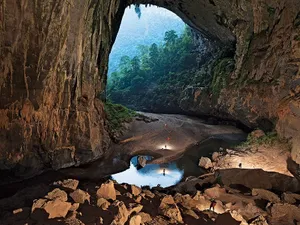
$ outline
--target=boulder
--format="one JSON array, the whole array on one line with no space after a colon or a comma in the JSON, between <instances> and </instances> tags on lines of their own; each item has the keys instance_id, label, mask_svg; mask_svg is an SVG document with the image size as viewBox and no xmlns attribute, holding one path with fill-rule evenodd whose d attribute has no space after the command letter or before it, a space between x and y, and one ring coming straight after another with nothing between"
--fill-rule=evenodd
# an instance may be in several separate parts
<instances>
[{"instance_id":1,"label":"boulder","mask_svg":"<svg viewBox=\"0 0 300 225\"><path fill-rule=\"evenodd\" d=\"M63 217L62 218L66 217L67 214L72 205L71 203L62 201L60 199L56 199L52 201L48 201L47 199L39 199L33 203L31 210L31 218L35 219L36 220L41 220L57 218Z\"/></svg>"},{"instance_id":2,"label":"boulder","mask_svg":"<svg viewBox=\"0 0 300 225\"><path fill-rule=\"evenodd\" d=\"M251 138L257 139L261 138L265 136L265 132L259 129L257 130L252 131L249 135Z\"/></svg>"},{"instance_id":3,"label":"boulder","mask_svg":"<svg viewBox=\"0 0 300 225\"><path fill-rule=\"evenodd\" d=\"M143 190L143 194L144 193L146 197L150 198L154 198L155 196L156 195L149 190Z\"/></svg>"},{"instance_id":4,"label":"boulder","mask_svg":"<svg viewBox=\"0 0 300 225\"><path fill-rule=\"evenodd\" d=\"M67 190L74 191L76 190L79 184L79 181L78 180L70 179L66 179L66 180L54 182L53 185L55 186L62 187L62 188Z\"/></svg>"},{"instance_id":5,"label":"boulder","mask_svg":"<svg viewBox=\"0 0 300 225\"><path fill-rule=\"evenodd\" d=\"M189 195L182 195L178 193L174 196L175 203L178 205L182 205L181 206L187 209L191 209L195 208L198 203L199 202L194 199Z\"/></svg>"},{"instance_id":6,"label":"boulder","mask_svg":"<svg viewBox=\"0 0 300 225\"><path fill-rule=\"evenodd\" d=\"M151 217L148 213L142 212L138 213L137 215L141 216L142 223L144 223L144 224L151 221L153 219Z\"/></svg>"},{"instance_id":7,"label":"boulder","mask_svg":"<svg viewBox=\"0 0 300 225\"><path fill-rule=\"evenodd\" d=\"M300 201L300 196L299 194L289 193L283 193L282 196L283 201L287 202L285 203L293 204L298 203L296 202Z\"/></svg>"},{"instance_id":8,"label":"boulder","mask_svg":"<svg viewBox=\"0 0 300 225\"><path fill-rule=\"evenodd\" d=\"M264 218L266 217L264 217L260 215L261 216L259 216L253 221L248 225L268 225L267 220Z\"/></svg>"},{"instance_id":9,"label":"boulder","mask_svg":"<svg viewBox=\"0 0 300 225\"><path fill-rule=\"evenodd\" d=\"M132 217L131 216L129 223L129 225L141 225L142 223L142 219L140 215L136 215Z\"/></svg>"},{"instance_id":10,"label":"boulder","mask_svg":"<svg viewBox=\"0 0 300 225\"><path fill-rule=\"evenodd\" d=\"M133 196L137 196L142 192L141 188L138 187L134 185L130 185L130 189L131 193Z\"/></svg>"},{"instance_id":11,"label":"boulder","mask_svg":"<svg viewBox=\"0 0 300 225\"><path fill-rule=\"evenodd\" d=\"M294 223L294 221L300 221L300 208L294 205L292 205L285 203L284 204L280 203L277 203L273 205L271 209L271 213L270 224L279 224L279 222L284 221L286 222L283 224L289 224L293 225Z\"/></svg>"},{"instance_id":12,"label":"boulder","mask_svg":"<svg viewBox=\"0 0 300 225\"><path fill-rule=\"evenodd\" d=\"M175 202L172 196L168 195L162 198L159 208L159 214L165 216L171 220L171 222L176 222L183 223L183 221L180 210L179 209L175 203Z\"/></svg>"},{"instance_id":13,"label":"boulder","mask_svg":"<svg viewBox=\"0 0 300 225\"><path fill-rule=\"evenodd\" d=\"M114 186L114 182L110 180L106 183L102 184L98 190L97 191L97 196L98 198L102 198L116 200L116 191Z\"/></svg>"},{"instance_id":14,"label":"boulder","mask_svg":"<svg viewBox=\"0 0 300 225\"><path fill-rule=\"evenodd\" d=\"M137 203L141 203L142 200L142 196L140 195L136 197L135 196L134 201Z\"/></svg>"},{"instance_id":15,"label":"boulder","mask_svg":"<svg viewBox=\"0 0 300 225\"><path fill-rule=\"evenodd\" d=\"M280 198L277 195L270 191L262 189L252 189L252 195L256 197L257 198L266 200L273 203L278 203L280 202Z\"/></svg>"},{"instance_id":16,"label":"boulder","mask_svg":"<svg viewBox=\"0 0 300 225\"><path fill-rule=\"evenodd\" d=\"M90 203L90 195L86 192L80 189L78 189L76 190L70 194L70 197L75 201L73 202L78 203L82 204L86 202Z\"/></svg>"},{"instance_id":17,"label":"boulder","mask_svg":"<svg viewBox=\"0 0 300 225\"><path fill-rule=\"evenodd\" d=\"M212 155L212 161L216 162L220 156L220 153L218 152L214 152Z\"/></svg>"},{"instance_id":18,"label":"boulder","mask_svg":"<svg viewBox=\"0 0 300 225\"><path fill-rule=\"evenodd\" d=\"M133 197L133 195L131 193L127 192L123 195L126 197L132 199Z\"/></svg>"},{"instance_id":19,"label":"boulder","mask_svg":"<svg viewBox=\"0 0 300 225\"><path fill-rule=\"evenodd\" d=\"M186 216L189 216L195 219L199 219L200 217L191 209L182 209L182 214Z\"/></svg>"},{"instance_id":20,"label":"boulder","mask_svg":"<svg viewBox=\"0 0 300 225\"><path fill-rule=\"evenodd\" d=\"M138 156L137 161L138 161L138 165L142 166L140 167L145 167L147 163L147 159L143 156Z\"/></svg>"},{"instance_id":21,"label":"boulder","mask_svg":"<svg viewBox=\"0 0 300 225\"><path fill-rule=\"evenodd\" d=\"M143 210L143 205L142 205L135 203L129 203L128 210L130 216L132 213L138 214L137 213L141 212L142 208Z\"/></svg>"},{"instance_id":22,"label":"boulder","mask_svg":"<svg viewBox=\"0 0 300 225\"><path fill-rule=\"evenodd\" d=\"M114 218L111 224L112 225L123 225L127 222L129 215L129 213L124 203L121 201L116 200L112 205L112 207L111 207L113 212Z\"/></svg>"},{"instance_id":23,"label":"boulder","mask_svg":"<svg viewBox=\"0 0 300 225\"><path fill-rule=\"evenodd\" d=\"M80 204L78 203L73 203L70 209L68 210L74 212L75 211L79 208Z\"/></svg>"},{"instance_id":24,"label":"boulder","mask_svg":"<svg viewBox=\"0 0 300 225\"><path fill-rule=\"evenodd\" d=\"M251 188L266 189L271 190L271 189L285 192L289 191L292 192L296 192L300 191L300 184L297 179L286 175L273 172L267 172L260 169L225 169L221 170L217 170L215 174L216 178L219 177L224 185L228 186L236 184L242 185Z\"/></svg>"},{"instance_id":25,"label":"boulder","mask_svg":"<svg viewBox=\"0 0 300 225\"><path fill-rule=\"evenodd\" d=\"M97 206L102 209L104 210L109 209L107 208L111 205L110 204L107 200L103 198L99 198L97 201Z\"/></svg>"},{"instance_id":26,"label":"boulder","mask_svg":"<svg viewBox=\"0 0 300 225\"><path fill-rule=\"evenodd\" d=\"M201 167L207 169L211 168L213 167L212 163L210 159L206 157L201 157L199 161L199 167Z\"/></svg>"},{"instance_id":27,"label":"boulder","mask_svg":"<svg viewBox=\"0 0 300 225\"><path fill-rule=\"evenodd\" d=\"M255 202L253 198L239 194L228 194L224 188L221 188L216 186L216 187L211 188L207 189L204 191L204 195L209 199L211 198L222 201L224 203L234 203L232 204L239 203L239 202L244 204L245 205L249 204L250 203L254 205L255 205Z\"/></svg>"},{"instance_id":28,"label":"boulder","mask_svg":"<svg viewBox=\"0 0 300 225\"><path fill-rule=\"evenodd\" d=\"M48 193L45 197L46 198L50 200L53 200L58 199L62 201L67 201L68 197L67 198L67 194L66 192L59 189L60 188L55 188L54 190Z\"/></svg>"}]
</instances>

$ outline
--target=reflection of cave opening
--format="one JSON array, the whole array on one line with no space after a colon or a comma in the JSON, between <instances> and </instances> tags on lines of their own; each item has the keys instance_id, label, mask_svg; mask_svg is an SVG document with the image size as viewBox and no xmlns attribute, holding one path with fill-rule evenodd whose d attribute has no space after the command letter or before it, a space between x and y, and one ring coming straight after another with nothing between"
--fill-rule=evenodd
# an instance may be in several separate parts
<instances>
[{"instance_id":1,"label":"reflection of cave opening","mask_svg":"<svg viewBox=\"0 0 300 225\"><path fill-rule=\"evenodd\" d=\"M121 104L135 110L153 112L166 112L175 113L182 112L181 107L182 100L191 91L190 88L209 87L214 77L206 73L211 73L211 71L201 71L201 66L211 60L214 49L214 45L206 40L198 33L187 25L177 16L173 13L165 9L154 6L149 7L141 6L139 9L132 7L127 8L124 15L119 33L110 55L107 90L106 95L107 99L112 102ZM224 63L223 67L228 67L228 70L233 70L234 66L234 62L232 58L228 58Z\"/></svg>"}]
</instances>

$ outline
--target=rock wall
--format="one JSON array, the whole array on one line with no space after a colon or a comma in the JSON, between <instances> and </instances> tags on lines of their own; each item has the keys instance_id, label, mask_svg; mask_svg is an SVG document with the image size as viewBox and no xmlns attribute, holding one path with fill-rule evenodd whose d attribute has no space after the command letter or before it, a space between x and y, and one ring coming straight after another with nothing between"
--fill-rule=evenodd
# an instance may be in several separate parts
<instances>
[{"instance_id":1,"label":"rock wall","mask_svg":"<svg viewBox=\"0 0 300 225\"><path fill-rule=\"evenodd\" d=\"M203 87L195 86L187 88L183 94L181 102L181 107L186 111L204 115L212 115L224 118L238 120L244 124L252 128L259 127L265 130L269 130L275 128L281 136L292 140L292 155L293 159L300 163L300 113L299 97L300 73L300 1L276 1L259 0L250 2L247 10L252 12L253 20L237 18L233 21L228 18L227 23L238 22L233 31L236 36L236 41L235 70L225 79L226 73L221 74L217 65L211 72L217 72L214 76L212 87ZM211 90L217 85L219 93L215 93Z\"/></svg>"},{"instance_id":2,"label":"rock wall","mask_svg":"<svg viewBox=\"0 0 300 225\"><path fill-rule=\"evenodd\" d=\"M110 30L119 25L124 8L119 1L71 0L41 0L37 1L23 0L2 0L0 4L0 128L0 171L11 176L32 176L46 168L52 168L57 169L82 164L101 157L105 155L110 142L105 126L103 103L95 96L104 88L107 68L108 55L116 33Z\"/></svg>"},{"instance_id":3,"label":"rock wall","mask_svg":"<svg viewBox=\"0 0 300 225\"><path fill-rule=\"evenodd\" d=\"M236 46L236 70L232 73L226 88L221 89L217 97L205 94L197 87L190 94L191 103L188 110L201 114L201 109L209 106L210 113L239 120L253 127L261 122L276 124L278 132L286 137L294 138L293 156L300 163L300 150L297 144L300 126L299 86L300 38L300 2L296 0L229 0L202 0L198 1L176 0L97 0L41 0L37 1L21 0L1 0L0 5L0 169L10 175L31 176L46 168L57 169L82 164L106 155L110 140L106 131L103 104L96 96L105 88L108 56L118 30L125 7L131 3L151 3L170 9L182 17L185 21L221 46Z\"/></svg>"}]
</instances>

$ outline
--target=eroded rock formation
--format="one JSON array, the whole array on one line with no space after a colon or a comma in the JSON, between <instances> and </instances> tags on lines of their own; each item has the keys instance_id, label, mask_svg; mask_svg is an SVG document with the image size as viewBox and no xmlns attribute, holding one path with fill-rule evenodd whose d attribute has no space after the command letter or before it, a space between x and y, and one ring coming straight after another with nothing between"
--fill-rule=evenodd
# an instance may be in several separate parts
<instances>
[{"instance_id":1,"label":"eroded rock formation","mask_svg":"<svg viewBox=\"0 0 300 225\"><path fill-rule=\"evenodd\" d=\"M103 103L96 96L105 89L108 56L118 30L125 7L131 3L150 3L165 7L175 12L193 27L221 46L236 46L235 58L236 62L235 70L231 75L226 87L221 88L219 96L214 97L196 88L190 94L189 110L201 114L201 109L205 108L214 115L218 114L233 119L239 120L249 126L256 126L265 122L275 124L280 135L293 139L293 158L300 163L299 131L300 123L299 87L300 39L300 2L296 0L261 0L245 1L203 0L197 1L171 0L88 0L84 1L76 0L49 0L31 1L1 0L0 6L0 169L14 175L31 176L46 168L57 169L82 164L106 155L110 140L106 130Z\"/></svg>"}]
</instances>

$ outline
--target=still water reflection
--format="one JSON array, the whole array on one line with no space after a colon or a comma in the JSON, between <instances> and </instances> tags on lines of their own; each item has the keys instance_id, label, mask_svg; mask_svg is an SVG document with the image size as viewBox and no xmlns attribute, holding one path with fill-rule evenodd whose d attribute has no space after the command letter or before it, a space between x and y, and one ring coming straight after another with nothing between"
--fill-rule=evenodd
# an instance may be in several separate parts
<instances>
[{"instance_id":1,"label":"still water reflection","mask_svg":"<svg viewBox=\"0 0 300 225\"><path fill-rule=\"evenodd\" d=\"M207 172L199 167L198 164L199 160L202 156L207 157L211 157L212 153L216 151L220 151L220 147L224 148L228 148L238 144L243 141L245 141L246 135L240 135L228 136L223 135L221 139L217 137L209 139L205 141L195 145L187 149L182 157L173 162L168 163L160 165L154 164L148 164L143 168L139 167L136 156L132 158L130 164L130 168L120 173L112 175L112 179L116 180L119 183L125 183L134 184L138 186L148 185L152 187L159 185L163 187L166 187L174 185L189 176L193 176L197 177ZM145 156L147 160L151 160L151 156Z\"/></svg>"},{"instance_id":2,"label":"still water reflection","mask_svg":"<svg viewBox=\"0 0 300 225\"><path fill-rule=\"evenodd\" d=\"M125 183L134 184L138 186L148 185L152 187L159 185L162 187L167 187L177 183L183 178L184 171L178 168L175 162L166 164L159 165L153 164L148 164L143 168L139 168L137 161L137 157L132 157L130 164L130 168L120 173L112 175L112 178L120 183ZM149 160L152 158L148 156L144 156Z\"/></svg>"}]
</instances>

